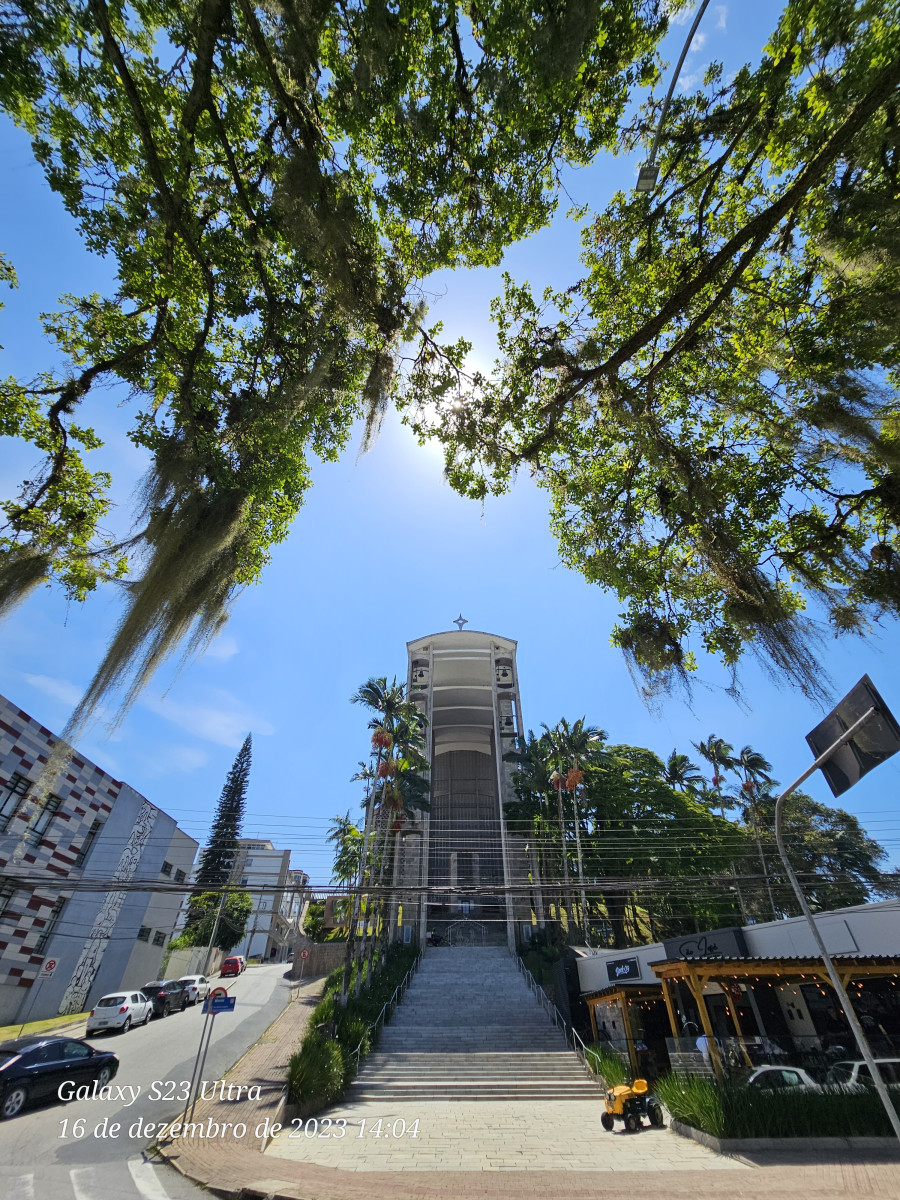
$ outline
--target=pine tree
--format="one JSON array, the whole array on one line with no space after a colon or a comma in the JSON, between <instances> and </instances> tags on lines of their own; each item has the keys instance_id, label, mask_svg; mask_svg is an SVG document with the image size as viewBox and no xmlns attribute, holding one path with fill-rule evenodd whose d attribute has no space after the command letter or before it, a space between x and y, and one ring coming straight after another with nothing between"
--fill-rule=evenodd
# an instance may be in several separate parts
<instances>
[{"instance_id":1,"label":"pine tree","mask_svg":"<svg viewBox=\"0 0 900 1200\"><path fill-rule=\"evenodd\" d=\"M240 834L251 763L251 735L248 734L231 767L221 794L211 828L208 844L201 851L195 883L197 893L220 887L228 882L237 852L237 840Z\"/></svg>"}]
</instances>

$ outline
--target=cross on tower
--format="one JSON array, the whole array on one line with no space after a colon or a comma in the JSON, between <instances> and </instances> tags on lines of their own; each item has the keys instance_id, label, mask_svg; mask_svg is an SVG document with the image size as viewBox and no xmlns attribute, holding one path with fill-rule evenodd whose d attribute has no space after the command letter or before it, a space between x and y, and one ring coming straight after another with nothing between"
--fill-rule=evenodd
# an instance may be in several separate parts
<instances>
[{"instance_id":1,"label":"cross on tower","mask_svg":"<svg viewBox=\"0 0 900 1200\"><path fill-rule=\"evenodd\" d=\"M463 626L469 623L468 620L462 617L461 612L457 619L452 622L458 626L458 630L462 633Z\"/></svg>"}]
</instances>

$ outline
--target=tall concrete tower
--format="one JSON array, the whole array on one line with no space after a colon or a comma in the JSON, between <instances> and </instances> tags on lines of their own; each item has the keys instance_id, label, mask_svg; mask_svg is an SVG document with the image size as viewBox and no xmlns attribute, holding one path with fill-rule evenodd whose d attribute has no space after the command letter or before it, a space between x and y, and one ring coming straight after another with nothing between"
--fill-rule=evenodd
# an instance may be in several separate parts
<instances>
[{"instance_id":1,"label":"tall concrete tower","mask_svg":"<svg viewBox=\"0 0 900 1200\"><path fill-rule=\"evenodd\" d=\"M422 940L430 929L452 941L464 938L514 946L519 924L532 926L532 902L528 893L529 867L523 838L510 835L504 816L504 804L515 798L510 779L515 766L502 760L523 737L514 640L487 633L465 630L462 616L455 631L434 634L408 642L408 694L427 718L431 780L430 813L408 828L397 855L395 878L401 888L404 882L417 885L418 896L409 893L397 918L397 926L418 927L402 933L406 940Z\"/></svg>"}]
</instances>

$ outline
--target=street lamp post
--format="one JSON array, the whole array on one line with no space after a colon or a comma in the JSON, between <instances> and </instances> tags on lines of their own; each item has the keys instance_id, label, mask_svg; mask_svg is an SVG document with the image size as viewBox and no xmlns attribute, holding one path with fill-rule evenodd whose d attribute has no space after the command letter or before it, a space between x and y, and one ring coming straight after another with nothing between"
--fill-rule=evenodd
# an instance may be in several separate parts
<instances>
[{"instance_id":1,"label":"street lamp post","mask_svg":"<svg viewBox=\"0 0 900 1200\"><path fill-rule=\"evenodd\" d=\"M640 165L636 191L646 193L652 192L657 183L659 171L655 161L665 119L679 74L700 22L709 3L709 0L702 0L683 47L672 77L668 91L664 100L656 131L648 159Z\"/></svg>"},{"instance_id":2,"label":"street lamp post","mask_svg":"<svg viewBox=\"0 0 900 1200\"><path fill-rule=\"evenodd\" d=\"M818 769L826 766L838 750L851 743L855 736L879 713L889 718L886 707L872 704L830 745L813 762L778 798L775 809L775 833L778 852L803 915L806 919L812 935L863 1059L869 1070L876 1090L883 1105L895 1135L900 1141L900 1121L858 1018L824 941L787 854L782 831L783 806L786 799ZM862 685L869 684L868 693L877 697L867 678L841 703L849 701ZM899 747L895 745L876 760L881 761ZM873 761L863 765L860 773L877 764L873 755ZM886 724L894 726L892 717ZM841 706L835 712L840 713Z\"/></svg>"}]
</instances>

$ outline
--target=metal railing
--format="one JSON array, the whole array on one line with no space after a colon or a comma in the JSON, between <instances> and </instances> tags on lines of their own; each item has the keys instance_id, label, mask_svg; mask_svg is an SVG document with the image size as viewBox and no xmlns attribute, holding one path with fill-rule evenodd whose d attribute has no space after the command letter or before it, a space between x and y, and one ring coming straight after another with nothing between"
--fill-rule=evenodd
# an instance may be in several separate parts
<instances>
[{"instance_id":1,"label":"metal railing","mask_svg":"<svg viewBox=\"0 0 900 1200\"><path fill-rule=\"evenodd\" d=\"M407 973L394 990L390 999L386 1001L375 1020L367 1028L366 1035L360 1042L355 1052L356 1062L356 1072L358 1074L362 1048L368 1038L372 1045L377 1037L378 1031L389 1019L396 1007L400 1002L418 968L422 958L422 952L420 951Z\"/></svg>"},{"instance_id":2,"label":"metal railing","mask_svg":"<svg viewBox=\"0 0 900 1200\"><path fill-rule=\"evenodd\" d=\"M588 1048L578 1033L564 1017L554 1002L549 999L530 971L518 955L514 955L518 969L524 976L527 984L544 1010L557 1028L563 1032L567 1045L576 1054L589 1078L603 1089L602 1079L599 1075L600 1058L596 1053ZM592 1058L597 1064L597 1070L593 1069L589 1063Z\"/></svg>"}]
</instances>

